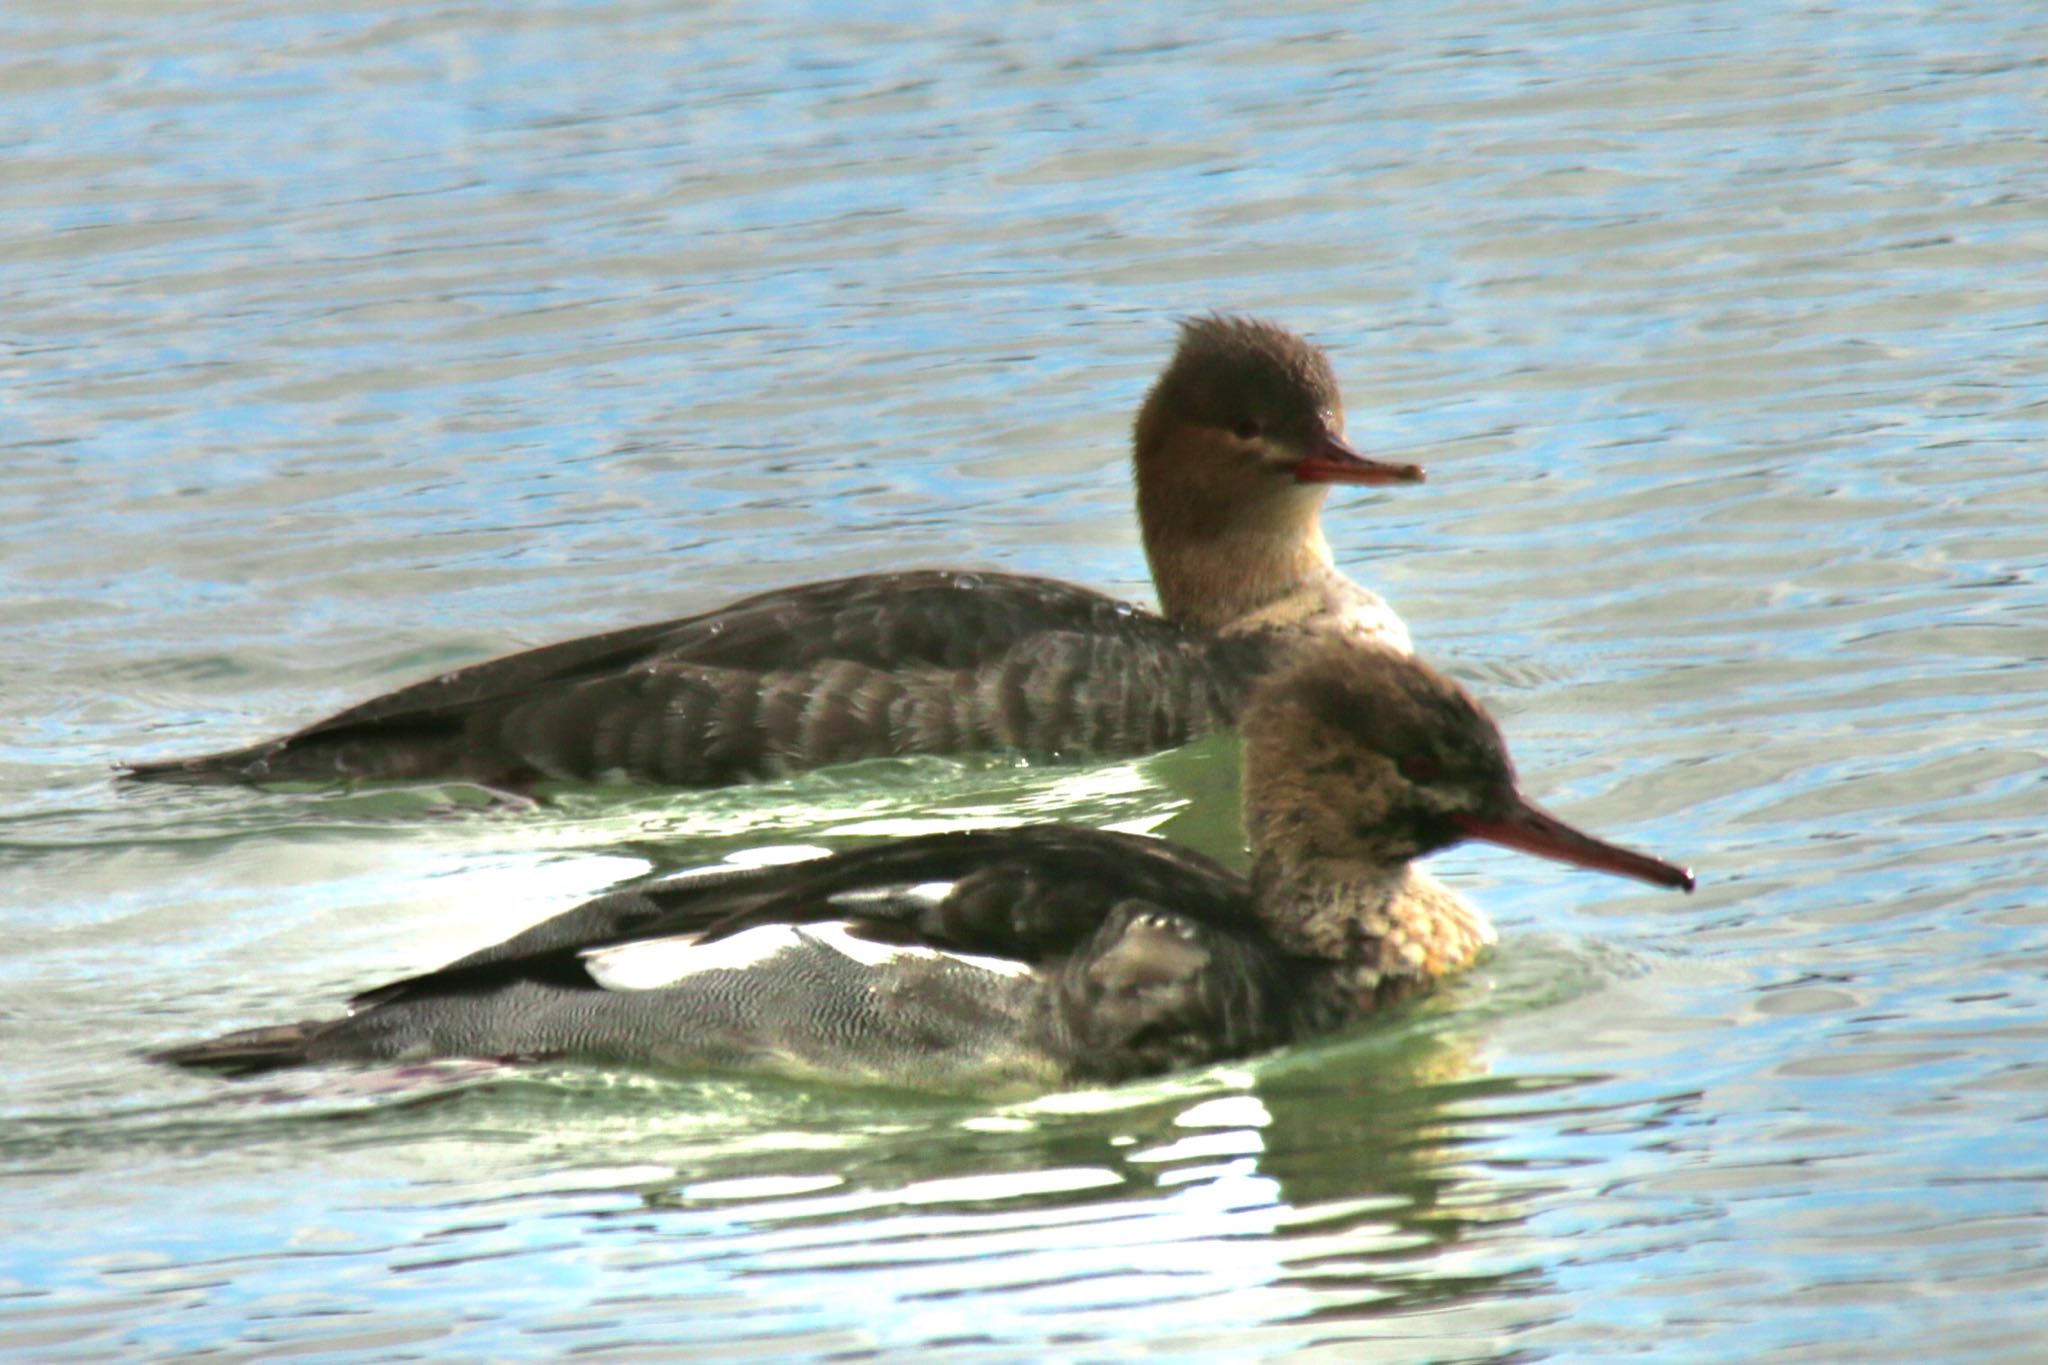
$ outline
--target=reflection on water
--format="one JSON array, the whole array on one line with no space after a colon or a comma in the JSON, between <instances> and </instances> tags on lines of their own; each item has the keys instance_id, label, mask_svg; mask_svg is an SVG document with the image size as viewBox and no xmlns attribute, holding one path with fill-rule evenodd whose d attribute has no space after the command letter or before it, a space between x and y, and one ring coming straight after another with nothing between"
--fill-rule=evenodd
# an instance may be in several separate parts
<instances>
[{"instance_id":1,"label":"reflection on water","mask_svg":"<svg viewBox=\"0 0 2048 1365\"><path fill-rule=\"evenodd\" d=\"M114 1255L93 1266L93 1313L143 1282L151 1295L195 1295L264 1253L265 1238L302 1215L293 1196L262 1177L301 1159L357 1170L346 1228L315 1236L269 1269L296 1305L253 1339L309 1344L333 1329L320 1318L404 1315L415 1296L470 1303L474 1289L524 1278L527 1263L570 1253L606 1268L608 1311L573 1317L600 1346L622 1332L621 1317L648 1316L691 1340L813 1351L825 1340L1042 1342L1077 1331L1114 1333L1117 1315L1149 1306L1184 1344L1247 1327L1237 1296L1256 1295L1261 1318L1317 1322L1344 1338L1372 1339L1414 1311L1448 1312L1483 1301L1530 1273L1470 1243L1518 1222L1532 1194L1460 1157L1476 1104L1529 1089L1487 1081L1462 1044L1420 1026L1322 1046L1275 1063L1000 1108L855 1089L823 1095L761 1081L671 1080L580 1071L514 1073L487 1066L265 1081L101 1137L101 1146L152 1174L228 1140L257 1177L234 1203L234 1229L210 1228L171 1264ZM162 1347L175 1339L142 1314L131 1339ZM491 1148L516 1156L522 1175L497 1160L475 1164Z\"/></svg>"},{"instance_id":2,"label":"reflection on water","mask_svg":"<svg viewBox=\"0 0 2048 1365\"><path fill-rule=\"evenodd\" d=\"M1220 7L1102 23L1062 5L855 22L837 11L615 4L152 12L85 1L0 14L0 297L8 317L0 467L0 869L4 869L1 1333L25 1359L322 1352L344 1356L873 1352L1017 1360L1141 1349L1177 1357L2030 1359L2048 1262L2039 1187L2042 783L2048 710L2042 433L2048 174L2037 96L2048 31L2027 6L1441 6L1412 12ZM1533 796L1619 838L1693 859L1704 885L1682 905L1494 850L1438 860L1505 931L1487 967L1411 1015L1244 1068L1010 1106L741 1081L471 1065L224 1086L142 1066L146 1047L304 1010L464 952L631 876L925 829L1051 818L1159 832L1238 857L1231 742L1097 768L883 762L720 794L571 789L531 812L468 790L247 792L114 788L109 763L247 740L490 652L686 612L758 587L909 563L989 565L1144 593L1121 451L1177 315L1214 306L1270 312L1331 350L1359 445L1428 464L1425 488L1337 494L1327 524L1337 555L1499 711Z\"/></svg>"}]
</instances>

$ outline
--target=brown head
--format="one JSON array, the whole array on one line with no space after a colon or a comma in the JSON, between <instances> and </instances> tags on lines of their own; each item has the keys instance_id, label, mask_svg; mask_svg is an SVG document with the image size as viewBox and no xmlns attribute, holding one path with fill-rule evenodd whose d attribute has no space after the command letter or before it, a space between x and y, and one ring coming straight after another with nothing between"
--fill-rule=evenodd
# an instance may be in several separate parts
<instances>
[{"instance_id":1,"label":"brown head","mask_svg":"<svg viewBox=\"0 0 2048 1365\"><path fill-rule=\"evenodd\" d=\"M1419 482L1425 477L1419 466L1368 459L1346 443L1341 395L1328 359L1319 348L1274 323L1243 317L1208 315L1183 322L1175 355L1140 407L1134 431L1134 477L1146 548L1167 615L1212 626L1259 606L1330 559L1317 519L1326 489L1332 483L1386 484Z\"/></svg>"},{"instance_id":2,"label":"brown head","mask_svg":"<svg viewBox=\"0 0 2048 1365\"><path fill-rule=\"evenodd\" d=\"M1245 816L1255 855L1278 871L1311 860L1335 859L1398 872L1407 862L1468 838L1478 838L1585 867L1689 891L1695 883L1689 870L1595 839L1543 811L1520 794L1504 742L1484 708L1459 684L1418 660L1354 641L1335 639L1319 643L1256 691L1244 714Z\"/></svg>"}]
</instances>

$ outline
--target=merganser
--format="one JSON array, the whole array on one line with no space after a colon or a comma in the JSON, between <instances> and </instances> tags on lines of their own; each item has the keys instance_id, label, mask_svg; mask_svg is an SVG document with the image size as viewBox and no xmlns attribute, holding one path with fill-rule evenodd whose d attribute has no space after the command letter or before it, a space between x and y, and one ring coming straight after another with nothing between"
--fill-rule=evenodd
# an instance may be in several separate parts
<instances>
[{"instance_id":1,"label":"merganser","mask_svg":"<svg viewBox=\"0 0 2048 1365\"><path fill-rule=\"evenodd\" d=\"M280 738L235 751L130 766L124 776L148 780L466 779L513 791L543 780L633 780L683 786L712 786L867 757L1009 748L1037 755L1129 755L1174 746L1232 723L1249 685L1305 639L1328 632L1358 634L1406 653L1409 635L1385 602L1338 572L1318 520L1328 485L1418 483L1419 466L1368 459L1345 442L1340 390L1323 352L1270 321L1210 315L1183 323L1175 355L1138 411L1133 440L1137 511L1162 610L1157 614L1076 585L1032 576L926 570L865 575L763 593L696 616L558 643L456 670L360 704Z\"/></svg>"},{"instance_id":2,"label":"merganser","mask_svg":"<svg viewBox=\"0 0 2048 1365\"><path fill-rule=\"evenodd\" d=\"M1243 719L1245 816L1255 863L1250 879L1160 839L1059 825L926 835L779 866L684 875L597 898L438 970L359 994L345 1018L249 1030L155 1054L166 1063L244 1073L302 1064L406 1062L442 1058L573 1058L648 1067L740 1068L949 1089L987 1089L1110 1082L1248 1055L1331 1030L1469 966L1495 937L1482 913L1410 861L1470 837L1663 886L1693 889L1689 870L1585 835L1522 798L1497 728L1466 690L1420 661L1342 637L1316 643L1256 687Z\"/></svg>"}]
</instances>

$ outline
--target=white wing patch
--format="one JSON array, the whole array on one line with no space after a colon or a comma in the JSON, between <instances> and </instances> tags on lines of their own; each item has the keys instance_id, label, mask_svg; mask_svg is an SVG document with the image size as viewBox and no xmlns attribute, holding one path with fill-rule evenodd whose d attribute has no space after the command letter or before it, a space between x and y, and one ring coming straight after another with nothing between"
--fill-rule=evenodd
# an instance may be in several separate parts
<instances>
[{"instance_id":1,"label":"white wing patch","mask_svg":"<svg viewBox=\"0 0 2048 1365\"><path fill-rule=\"evenodd\" d=\"M696 973L759 967L796 945L797 931L789 925L761 926L706 945L694 934L648 939L582 952L586 972L603 988L616 991L650 990L667 986Z\"/></svg>"},{"instance_id":2,"label":"white wing patch","mask_svg":"<svg viewBox=\"0 0 2048 1365\"><path fill-rule=\"evenodd\" d=\"M1006 976L1029 976L1033 969L1029 964L1015 960L948 951L925 945L878 942L852 934L844 922L828 922L797 931L798 935L863 965L880 968L912 960L945 960ZM950 888L950 883L938 883L932 884Z\"/></svg>"},{"instance_id":3,"label":"white wing patch","mask_svg":"<svg viewBox=\"0 0 2048 1365\"><path fill-rule=\"evenodd\" d=\"M923 945L883 943L855 936L844 922L830 922L809 926L799 931L800 935L816 945L828 949L864 966L879 968L906 961L934 959L940 955L937 950Z\"/></svg>"},{"instance_id":4,"label":"white wing patch","mask_svg":"<svg viewBox=\"0 0 2048 1365\"><path fill-rule=\"evenodd\" d=\"M883 968L909 961L948 959L963 966L1006 976L1030 975L1032 967L1016 960L948 952L928 946L880 943L851 934L844 923L831 922L807 926L763 925L705 945L695 934L643 940L584 952L581 956L587 973L603 989L620 992L652 990L672 986L700 973L767 968L780 954L803 949L827 950L869 968Z\"/></svg>"},{"instance_id":5,"label":"white wing patch","mask_svg":"<svg viewBox=\"0 0 2048 1365\"><path fill-rule=\"evenodd\" d=\"M934 881L922 883L870 888L842 892L829 896L829 903L851 909L874 905L883 905L912 902L929 907L938 906L951 892L956 883L949 881Z\"/></svg>"}]
</instances>

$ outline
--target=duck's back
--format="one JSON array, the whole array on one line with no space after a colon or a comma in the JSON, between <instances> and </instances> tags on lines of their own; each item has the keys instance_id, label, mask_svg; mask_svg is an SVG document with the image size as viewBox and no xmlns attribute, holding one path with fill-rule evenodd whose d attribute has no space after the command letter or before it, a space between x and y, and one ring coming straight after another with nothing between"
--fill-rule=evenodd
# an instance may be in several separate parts
<instances>
[{"instance_id":1,"label":"duck's back","mask_svg":"<svg viewBox=\"0 0 2048 1365\"><path fill-rule=\"evenodd\" d=\"M988 1093L1130 1079L1248 1055L1282 1045L1302 1030L1304 995L1323 983L1268 942L1136 902L1117 906L1082 951L1040 965L864 939L841 924L760 926L715 943L646 941L587 955L581 980L507 972L485 989L405 992L337 1019L250 1030L160 1055L162 1060L238 1073L301 1065L394 1064L445 1058L573 1059L657 1069L761 1072L931 1090Z\"/></svg>"},{"instance_id":2,"label":"duck's back","mask_svg":"<svg viewBox=\"0 0 2048 1365\"><path fill-rule=\"evenodd\" d=\"M947 954L860 941L835 925L760 927L711 945L653 941L596 954L587 962L588 980L559 982L513 973L477 995L417 993L309 1028L293 1053L275 1060L292 1063L383 1063L442 1057L566 1057L660 1069L754 1071L931 1089L981 1089L1054 1083L1059 1066L1039 1048L1035 995L1028 971Z\"/></svg>"},{"instance_id":3,"label":"duck's back","mask_svg":"<svg viewBox=\"0 0 2048 1365\"><path fill-rule=\"evenodd\" d=\"M1304 1025L1318 970L1286 954L1250 919L1243 882L1207 860L1159 841L1059 825L918 838L795 865L680 878L602 896L440 969L359 995L344 1018L247 1031L160 1054L167 1062L239 1072L320 1063L389 1063L453 1057L574 1057L656 1067L764 1070L930 1088L980 1091L1123 1079L1255 1052L1285 1042Z\"/></svg>"},{"instance_id":4,"label":"duck's back","mask_svg":"<svg viewBox=\"0 0 2048 1365\"><path fill-rule=\"evenodd\" d=\"M1261 637L1218 639L1073 584L1018 575L920 571L855 577L761 594L705 614L555 644L464 668L363 703L280 739L237 751L135 767L135 778L187 781L465 778L514 787L539 779L629 779L702 787L868 757L1010 748L1043 755L1121 755L1165 748L1229 724L1267 655Z\"/></svg>"}]
</instances>

